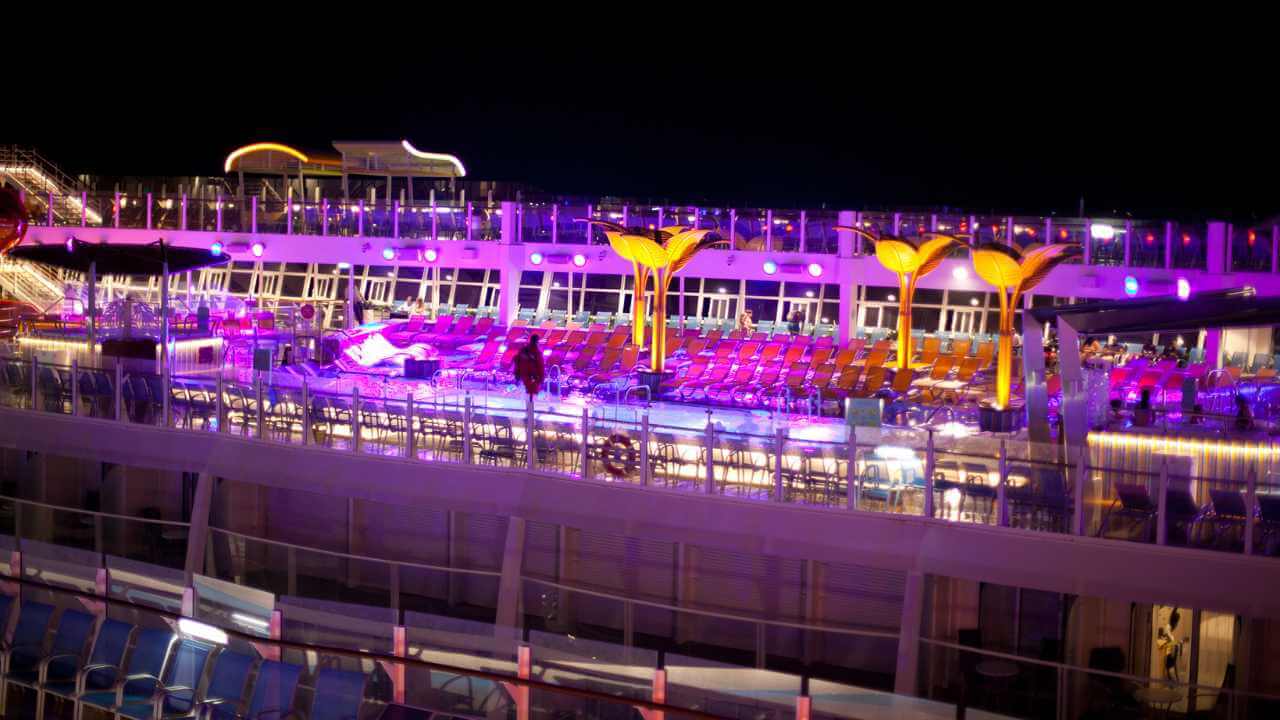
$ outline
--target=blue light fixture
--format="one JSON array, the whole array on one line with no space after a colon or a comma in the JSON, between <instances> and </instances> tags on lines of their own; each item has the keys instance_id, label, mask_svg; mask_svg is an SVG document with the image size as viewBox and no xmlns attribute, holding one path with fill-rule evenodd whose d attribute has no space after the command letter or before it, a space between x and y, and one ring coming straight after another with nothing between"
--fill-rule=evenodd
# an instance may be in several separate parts
<instances>
[{"instance_id":1,"label":"blue light fixture","mask_svg":"<svg viewBox=\"0 0 1280 720\"><path fill-rule=\"evenodd\" d=\"M1136 296L1138 294L1140 287L1138 279L1131 275L1124 278L1124 291L1127 296L1132 297Z\"/></svg>"}]
</instances>

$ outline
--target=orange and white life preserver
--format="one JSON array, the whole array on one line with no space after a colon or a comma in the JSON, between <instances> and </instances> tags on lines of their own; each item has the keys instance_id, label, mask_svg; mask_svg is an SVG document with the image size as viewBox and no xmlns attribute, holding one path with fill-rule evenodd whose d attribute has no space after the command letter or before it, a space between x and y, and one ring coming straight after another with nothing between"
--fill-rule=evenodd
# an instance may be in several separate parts
<instances>
[{"instance_id":1,"label":"orange and white life preserver","mask_svg":"<svg viewBox=\"0 0 1280 720\"><path fill-rule=\"evenodd\" d=\"M605 471L615 478L622 478L635 474L637 467L637 460L636 451L629 437L618 433L609 435L602 446L602 461Z\"/></svg>"}]
</instances>

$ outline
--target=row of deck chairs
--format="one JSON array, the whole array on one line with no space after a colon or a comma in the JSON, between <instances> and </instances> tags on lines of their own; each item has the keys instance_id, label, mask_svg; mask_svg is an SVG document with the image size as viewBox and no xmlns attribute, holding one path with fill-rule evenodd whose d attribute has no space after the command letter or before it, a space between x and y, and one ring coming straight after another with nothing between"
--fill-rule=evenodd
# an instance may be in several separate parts
<instances>
[{"instance_id":1,"label":"row of deck chairs","mask_svg":"<svg viewBox=\"0 0 1280 720\"><path fill-rule=\"evenodd\" d=\"M425 317L416 315L409 318L408 322L382 333L394 346L403 348L413 344L423 343L450 349L473 342L478 338L487 336L493 330L494 318L486 317L477 319L473 316L465 315L456 318L452 316L441 316L433 323L428 325Z\"/></svg>"},{"instance_id":2,"label":"row of deck chairs","mask_svg":"<svg viewBox=\"0 0 1280 720\"><path fill-rule=\"evenodd\" d=\"M85 707L133 719L200 717L228 720L235 718L305 716L313 720L337 720L356 717L365 701L367 677L364 673L328 668L319 669L311 679L311 703L298 691L305 674L303 666L259 658L196 639L178 636L167 629L139 627L116 619L105 619L99 624L93 615L70 608L59 611L52 605L0 595L0 618L9 624L13 613L18 614L11 638L0 654L1 693L0 715L15 716L16 688L34 696L35 717L42 718L48 700L74 705L76 717L82 717Z\"/></svg>"},{"instance_id":3,"label":"row of deck chairs","mask_svg":"<svg viewBox=\"0 0 1280 720\"><path fill-rule=\"evenodd\" d=\"M1246 519L1251 513L1256 519L1255 529L1263 552L1273 555L1280 551L1280 495L1257 494L1254 508L1247 507L1245 496L1240 490L1216 489L1209 490L1209 502L1203 505L1197 502L1187 482L1171 482L1167 489L1165 515L1166 535L1168 544L1238 550L1242 547ZM1114 487L1116 497L1103 515L1097 534L1101 537L1115 537L1154 543L1160 521L1158 503L1144 484L1116 483Z\"/></svg>"}]
</instances>

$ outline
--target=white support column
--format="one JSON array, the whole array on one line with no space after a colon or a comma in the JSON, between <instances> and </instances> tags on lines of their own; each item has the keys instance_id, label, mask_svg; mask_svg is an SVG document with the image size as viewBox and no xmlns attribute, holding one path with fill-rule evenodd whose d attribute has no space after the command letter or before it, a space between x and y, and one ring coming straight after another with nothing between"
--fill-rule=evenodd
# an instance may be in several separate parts
<instances>
[{"instance_id":1,"label":"white support column","mask_svg":"<svg viewBox=\"0 0 1280 720\"><path fill-rule=\"evenodd\" d=\"M1165 252L1164 259L1164 267L1168 269L1172 268L1173 246L1173 222L1165 222L1164 245Z\"/></svg>"},{"instance_id":2,"label":"white support column","mask_svg":"<svg viewBox=\"0 0 1280 720\"><path fill-rule=\"evenodd\" d=\"M919 661L919 647L924 605L925 576L919 571L912 570L907 573L906 578L899 635L898 655L895 676L894 692L899 695L912 696L916 694L918 686L917 677Z\"/></svg>"},{"instance_id":3,"label":"white support column","mask_svg":"<svg viewBox=\"0 0 1280 720\"><path fill-rule=\"evenodd\" d=\"M519 637L514 631L520 627L519 609L526 523L523 518L513 516L509 518L503 554L501 573L499 580L495 625L495 641L499 642Z\"/></svg>"},{"instance_id":4,"label":"white support column","mask_svg":"<svg viewBox=\"0 0 1280 720\"><path fill-rule=\"evenodd\" d=\"M197 479L190 521L184 571L186 585L191 586L193 575L204 572L203 562L205 557L210 513L215 477L207 473L200 473Z\"/></svg>"}]
</instances>

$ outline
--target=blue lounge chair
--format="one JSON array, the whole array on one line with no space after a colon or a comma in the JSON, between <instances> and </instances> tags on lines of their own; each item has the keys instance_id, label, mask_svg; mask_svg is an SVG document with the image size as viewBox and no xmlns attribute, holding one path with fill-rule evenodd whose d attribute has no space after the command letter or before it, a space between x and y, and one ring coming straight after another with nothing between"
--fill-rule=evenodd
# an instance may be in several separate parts
<instances>
[{"instance_id":1,"label":"blue lounge chair","mask_svg":"<svg viewBox=\"0 0 1280 720\"><path fill-rule=\"evenodd\" d=\"M163 673L160 677L131 676L130 683L136 683L145 679L157 684L154 693L149 697L131 702L124 702L117 710L117 715L138 720L148 720L154 717L189 717L196 709L198 702L197 693L204 675L208 660L214 649L214 645L190 639L185 639L178 642L165 665Z\"/></svg>"},{"instance_id":2,"label":"blue lounge chair","mask_svg":"<svg viewBox=\"0 0 1280 720\"><path fill-rule=\"evenodd\" d=\"M309 720L356 720L364 697L367 676L363 673L331 669L320 670L316 678L312 711Z\"/></svg>"},{"instance_id":3,"label":"blue lounge chair","mask_svg":"<svg viewBox=\"0 0 1280 720\"><path fill-rule=\"evenodd\" d=\"M7 704L8 683L12 683L38 691L36 718L43 717L43 692L39 692L45 683L55 679L74 681L75 675L83 662L85 650L93 630L95 620L93 616L83 612L69 609L62 612L49 654L31 653L16 648L5 676L5 699L0 706Z\"/></svg>"},{"instance_id":4,"label":"blue lounge chair","mask_svg":"<svg viewBox=\"0 0 1280 720\"><path fill-rule=\"evenodd\" d=\"M109 689L116 683L133 628L130 624L114 620L106 620L100 627L87 665L76 668L74 672L66 675L48 676L42 684L42 693L51 693L56 696L74 701L87 692L95 692Z\"/></svg>"},{"instance_id":5,"label":"blue lounge chair","mask_svg":"<svg viewBox=\"0 0 1280 720\"><path fill-rule=\"evenodd\" d=\"M257 718L266 714L274 719L282 717L292 709L296 690L302 669L296 665L274 661L267 661L262 663L254 683L254 688L248 707L239 713L237 707L229 703L212 705L208 717L212 720L239 720L243 718Z\"/></svg>"},{"instance_id":6,"label":"blue lounge chair","mask_svg":"<svg viewBox=\"0 0 1280 720\"><path fill-rule=\"evenodd\" d=\"M83 692L79 697L81 705L93 707L113 712L121 706L149 701L160 687L160 677L174 639L173 632L157 629L146 629L138 632L128 658L125 675L117 675L114 683L107 689Z\"/></svg>"},{"instance_id":7,"label":"blue lounge chair","mask_svg":"<svg viewBox=\"0 0 1280 720\"><path fill-rule=\"evenodd\" d=\"M20 607L18 621L10 641L0 640L0 678L7 678L11 669L16 666L23 667L37 663L44 653L45 637L55 608L47 604L35 602L23 602ZM6 708L4 702L7 692L7 681L5 687L0 689L0 715L4 714Z\"/></svg>"},{"instance_id":8,"label":"blue lounge chair","mask_svg":"<svg viewBox=\"0 0 1280 720\"><path fill-rule=\"evenodd\" d=\"M224 650L217 656L209 682L200 702L188 716L192 716L218 705L233 713L238 713L245 694L245 690L255 659L245 654Z\"/></svg>"}]
</instances>

